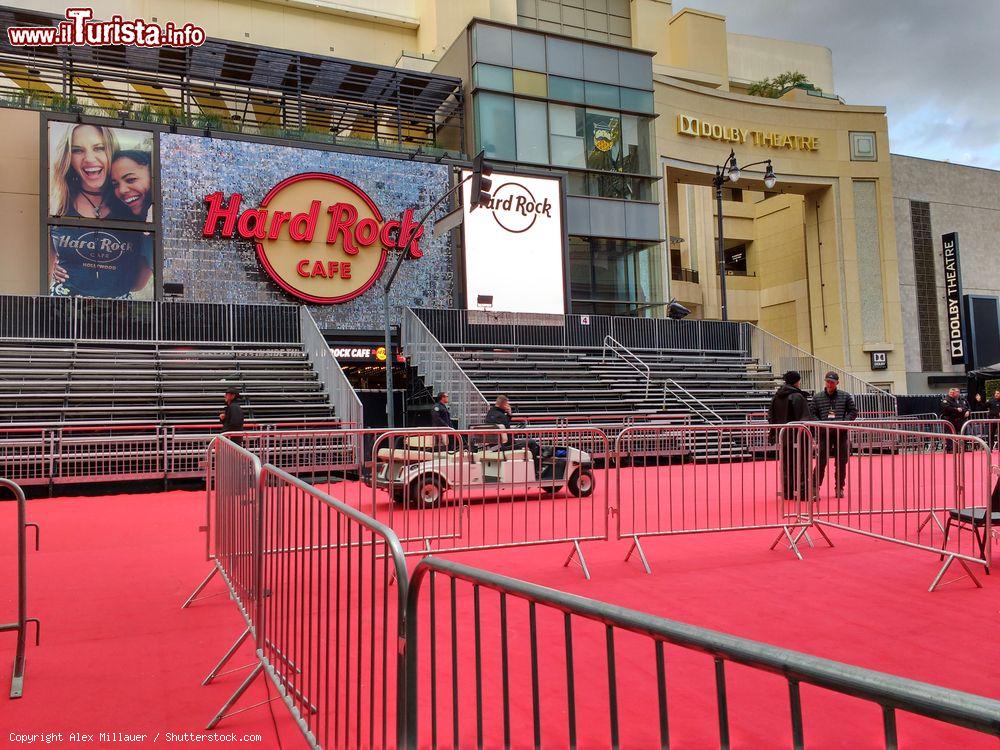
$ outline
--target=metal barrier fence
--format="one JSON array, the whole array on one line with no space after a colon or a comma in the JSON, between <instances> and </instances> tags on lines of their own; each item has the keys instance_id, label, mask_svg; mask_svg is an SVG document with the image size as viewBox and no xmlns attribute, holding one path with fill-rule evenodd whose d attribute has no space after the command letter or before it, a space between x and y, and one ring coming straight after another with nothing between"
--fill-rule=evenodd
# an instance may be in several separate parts
<instances>
[{"instance_id":1,"label":"metal barrier fence","mask_svg":"<svg viewBox=\"0 0 1000 750\"><path fill-rule=\"evenodd\" d=\"M817 458L811 481L818 499L810 508L809 519L819 527L830 527L942 555L943 565L929 588L933 592L950 566L957 560L971 579L981 587L968 564L975 563L990 567L991 508L1000 498L993 488L990 450L981 439L945 433L921 433L850 423L816 422L806 424L812 432ZM830 461L833 465L827 493L821 493Z\"/></svg>"},{"instance_id":2,"label":"metal barrier fence","mask_svg":"<svg viewBox=\"0 0 1000 750\"><path fill-rule=\"evenodd\" d=\"M976 437L982 440L994 451L1000 449L1000 420L990 419L970 419L963 424L961 434L967 436Z\"/></svg>"},{"instance_id":3,"label":"metal barrier fence","mask_svg":"<svg viewBox=\"0 0 1000 750\"><path fill-rule=\"evenodd\" d=\"M804 748L806 731L801 685L809 685L878 705L881 710L885 747L898 747L896 713L901 711L1000 737L1000 702L788 650L589 599L428 556L412 571L406 615L406 747L653 747L669 747L676 733L667 692L682 693L706 724L694 746L705 746L713 733L724 750L731 746L731 718L760 722L760 714L741 711L730 694L730 686L747 671L727 671L726 666L737 665L778 676L786 681L791 746ZM689 681L698 681L698 670L710 673L705 688L714 681L714 707L710 688L700 695L687 687ZM806 705L815 707L822 694L810 695ZM774 736L771 746L788 741ZM690 652L708 657L697 662Z\"/></svg>"},{"instance_id":4,"label":"metal barrier fence","mask_svg":"<svg viewBox=\"0 0 1000 750\"><path fill-rule=\"evenodd\" d=\"M947 443L933 436L940 435L955 435L952 424L933 416L928 418L907 417L903 418L868 418L855 420L852 425L860 427L869 427L893 431L889 432L854 431L850 432L850 443L852 448L861 451L875 451L896 452L908 450L924 451L936 449L943 450ZM901 431L911 433L910 438L903 438L895 433Z\"/></svg>"},{"instance_id":5,"label":"metal barrier fence","mask_svg":"<svg viewBox=\"0 0 1000 750\"><path fill-rule=\"evenodd\" d=\"M397 700L397 687L404 683L398 649L405 635L403 618L408 580L404 554L395 533L373 519L271 464L262 465L257 457L226 437L216 437L209 450L207 485L208 553L214 568L182 606L189 606L218 572L239 608L247 626L202 684L215 680L248 637L255 645L256 665L206 727L212 730L222 719L246 709L230 710L261 672L273 683L312 748L402 746L402 702Z\"/></svg>"},{"instance_id":6,"label":"metal barrier fence","mask_svg":"<svg viewBox=\"0 0 1000 750\"><path fill-rule=\"evenodd\" d=\"M297 305L266 305L164 301L141 301L67 297L0 295L0 340L72 340L142 342L294 343L300 342L299 310Z\"/></svg>"},{"instance_id":7,"label":"metal barrier fence","mask_svg":"<svg viewBox=\"0 0 1000 750\"><path fill-rule=\"evenodd\" d=\"M450 310L418 308L410 311L422 322L433 336L443 344L570 348L574 347L601 348L605 337L611 336L627 347L637 349L676 350L734 353L743 351L740 323L710 320L647 318L626 316L542 314L471 310Z\"/></svg>"},{"instance_id":8,"label":"metal barrier fence","mask_svg":"<svg viewBox=\"0 0 1000 750\"><path fill-rule=\"evenodd\" d=\"M760 427L746 424L721 425L631 426L620 432L615 442L616 463L617 537L633 541L625 560L636 552L647 573L652 572L639 539L648 536L775 528L788 541L794 553L802 559L796 544L808 525L808 477L811 469L812 437L804 425L776 426L768 431L779 457L777 461L759 460ZM671 448L676 458L663 466L664 448Z\"/></svg>"},{"instance_id":9,"label":"metal barrier fence","mask_svg":"<svg viewBox=\"0 0 1000 750\"><path fill-rule=\"evenodd\" d=\"M219 433L214 424L175 424L162 426L154 423L70 424L53 425L0 425L0 473L26 486L122 480L163 480L204 476L205 449ZM306 423L286 422L259 426L269 434L284 435L300 435L299 428L308 426L316 430L351 425L347 422L332 421ZM294 445L294 438L274 438L277 445L283 439Z\"/></svg>"},{"instance_id":10,"label":"metal barrier fence","mask_svg":"<svg viewBox=\"0 0 1000 750\"><path fill-rule=\"evenodd\" d=\"M594 455L609 456L610 448L605 433L591 427L508 429L491 426L461 431L429 430L388 432L378 438L372 451L372 467L368 480L374 490L365 511L397 532L407 554L484 549L565 542L574 546L566 564L576 558L586 577L590 576L579 544L584 541L608 539L609 471L595 467Z\"/></svg>"},{"instance_id":11,"label":"metal barrier fence","mask_svg":"<svg viewBox=\"0 0 1000 750\"><path fill-rule=\"evenodd\" d=\"M0 488L5 488L14 495L17 506L17 618L16 622L4 624L0 622L0 632L17 632L17 638L11 680L10 699L22 698L25 667L27 628L28 622L35 625L35 645L39 646L40 624L39 619L27 617L27 529L30 527L35 529L35 550L39 550L39 528L37 524L28 522L26 518L26 500L23 490L14 482L5 478L0 478Z\"/></svg>"}]
</instances>

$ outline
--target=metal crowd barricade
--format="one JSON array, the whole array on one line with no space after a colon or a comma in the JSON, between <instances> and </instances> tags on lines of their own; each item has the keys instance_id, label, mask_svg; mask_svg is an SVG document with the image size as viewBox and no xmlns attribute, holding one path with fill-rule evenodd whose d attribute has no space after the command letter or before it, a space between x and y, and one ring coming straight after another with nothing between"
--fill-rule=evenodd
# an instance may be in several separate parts
<instances>
[{"instance_id":1,"label":"metal crowd barricade","mask_svg":"<svg viewBox=\"0 0 1000 750\"><path fill-rule=\"evenodd\" d=\"M0 478L0 488L6 488L14 495L17 506L17 622L0 624L0 632L17 632L17 640L11 680L10 699L20 698L23 694L27 626L29 622L35 624L35 645L39 646L40 624L39 619L27 617L27 529L30 527L35 529L35 550L39 550L39 528L37 524L28 522L26 518L26 499L23 491L18 484L8 479Z\"/></svg>"},{"instance_id":2,"label":"metal crowd barricade","mask_svg":"<svg viewBox=\"0 0 1000 750\"><path fill-rule=\"evenodd\" d=\"M609 471L595 465L595 456L607 456L611 452L605 433L592 427L499 428L488 426L466 430L394 430L379 437L373 448L369 481L373 488L370 503L364 510L396 531L407 554L485 549L541 544L566 543L573 547L566 564L576 559L586 577L590 576L580 545L583 541L608 539Z\"/></svg>"},{"instance_id":3,"label":"metal crowd barricade","mask_svg":"<svg viewBox=\"0 0 1000 750\"><path fill-rule=\"evenodd\" d=\"M264 671L288 706L311 747L386 747L403 745L402 702L396 698L404 683L402 651L407 583L406 562L398 539L389 528L274 466L266 465L261 472L257 586L261 593L254 616L258 665L208 727L214 727L259 672Z\"/></svg>"},{"instance_id":4,"label":"metal crowd barricade","mask_svg":"<svg viewBox=\"0 0 1000 750\"><path fill-rule=\"evenodd\" d=\"M772 549L783 536L800 559L797 543L808 526L808 487L811 468L812 440L808 429L801 425L776 426L768 431L773 439L778 461L762 457L757 447L760 427L752 424L725 424L721 425L635 426L624 429L615 442L618 538L633 541L625 560L636 552L647 573L651 572L640 539L651 536L776 528L780 533ZM656 446L676 445L681 454L664 461Z\"/></svg>"},{"instance_id":5,"label":"metal crowd barricade","mask_svg":"<svg viewBox=\"0 0 1000 750\"><path fill-rule=\"evenodd\" d=\"M0 427L0 476L4 476L24 486L33 485L47 485L53 481L55 470L54 463L56 454L57 431L43 426L21 426L5 425Z\"/></svg>"},{"instance_id":6,"label":"metal crowd barricade","mask_svg":"<svg viewBox=\"0 0 1000 750\"><path fill-rule=\"evenodd\" d=\"M213 564L211 571L182 605L185 609L199 598L202 591L216 574L222 576L248 626L233 648L205 681L209 683L252 630L251 613L254 590L253 586L257 487L262 463L259 458L226 437L217 436L211 442L206 452L206 526L207 542L206 555Z\"/></svg>"},{"instance_id":7,"label":"metal crowd barricade","mask_svg":"<svg viewBox=\"0 0 1000 750\"><path fill-rule=\"evenodd\" d=\"M818 500L810 506L810 519L818 528L830 527L938 554L944 563L929 588L934 591L950 566L957 561L978 587L982 586L968 565L972 563L990 567L991 503L994 481L989 447L979 438L942 433L924 433L852 423L814 422L807 426L813 432L817 455L814 477Z\"/></svg>"},{"instance_id":8,"label":"metal crowd barricade","mask_svg":"<svg viewBox=\"0 0 1000 750\"><path fill-rule=\"evenodd\" d=\"M976 437L984 441L989 447L993 451L1000 449L1000 420L984 418L982 419L971 419L965 422L962 427L961 434L972 437Z\"/></svg>"},{"instance_id":9,"label":"metal crowd barricade","mask_svg":"<svg viewBox=\"0 0 1000 750\"><path fill-rule=\"evenodd\" d=\"M749 671L777 675L788 687L778 692L777 716L787 716L789 736L766 738L769 746L780 746L789 739L797 750L806 746L807 708L820 711L825 694L813 691L803 701L802 684L878 705L886 748L898 747L897 712L910 713L995 737L1000 735L1000 701L869 670L666 619L514 579L431 556L421 561L412 573L406 615L406 747L670 747L672 739L692 746L731 745L731 725L761 719L741 706L737 681L747 681ZM690 720L675 726L677 694L685 699L685 716L702 718L705 724L692 729ZM708 673L700 691L678 678L678 673L700 669ZM768 685L755 678L755 689ZM695 742L684 734L698 732Z\"/></svg>"},{"instance_id":10,"label":"metal crowd barricade","mask_svg":"<svg viewBox=\"0 0 1000 750\"><path fill-rule=\"evenodd\" d=\"M853 424L890 430L912 433L910 437L905 439L895 434L864 431L852 432L850 438L852 448L863 451L875 451L896 452L908 450L924 451L926 449L944 450L946 443L932 435L955 435L954 427L950 423L935 416L923 417L901 417L865 418L856 420Z\"/></svg>"}]
</instances>

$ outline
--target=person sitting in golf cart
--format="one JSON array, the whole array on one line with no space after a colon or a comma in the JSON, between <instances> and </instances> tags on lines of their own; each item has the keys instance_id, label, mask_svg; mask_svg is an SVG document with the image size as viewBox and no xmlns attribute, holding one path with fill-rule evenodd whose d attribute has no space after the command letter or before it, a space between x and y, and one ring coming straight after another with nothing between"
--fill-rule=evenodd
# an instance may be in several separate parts
<instances>
[{"instance_id":1,"label":"person sitting in golf cart","mask_svg":"<svg viewBox=\"0 0 1000 750\"><path fill-rule=\"evenodd\" d=\"M512 406L507 395L498 395L494 404L488 410L484 419L485 424L512 429ZM518 450L526 447L531 454L533 460L537 460L541 452L538 442L532 439L513 441L512 449ZM502 441L507 442L507 436L503 436Z\"/></svg>"}]
</instances>

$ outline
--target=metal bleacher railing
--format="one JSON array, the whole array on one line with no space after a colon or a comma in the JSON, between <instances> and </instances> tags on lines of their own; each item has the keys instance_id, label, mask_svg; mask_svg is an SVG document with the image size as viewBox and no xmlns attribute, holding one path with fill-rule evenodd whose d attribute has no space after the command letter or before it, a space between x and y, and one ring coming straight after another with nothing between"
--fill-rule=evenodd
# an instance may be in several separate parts
<instances>
[{"instance_id":1,"label":"metal bleacher railing","mask_svg":"<svg viewBox=\"0 0 1000 750\"><path fill-rule=\"evenodd\" d=\"M701 352L741 353L745 349L739 323L709 320L678 320L599 315L572 315L517 313L471 310L446 310L421 308L410 310L440 343L448 345L574 348L583 347L601 350L605 336L611 336L624 346L633 349L686 350Z\"/></svg>"},{"instance_id":2,"label":"metal bleacher railing","mask_svg":"<svg viewBox=\"0 0 1000 750\"><path fill-rule=\"evenodd\" d=\"M436 389L437 393L444 392L449 394L451 413L463 430L480 420L489 407L487 400L414 309L406 308L403 313L400 329L401 346L412 366L428 385ZM433 311L451 313L463 313L467 311Z\"/></svg>"},{"instance_id":3,"label":"metal bleacher railing","mask_svg":"<svg viewBox=\"0 0 1000 750\"><path fill-rule=\"evenodd\" d=\"M292 343L300 342L299 311L296 305L255 305L228 303L201 303L174 301L144 301L65 297L0 295L0 340L58 340L136 342Z\"/></svg>"},{"instance_id":4,"label":"metal bleacher railing","mask_svg":"<svg viewBox=\"0 0 1000 750\"><path fill-rule=\"evenodd\" d=\"M836 371L841 375L840 387L853 394L862 415L894 415L898 413L895 395L866 381L842 368L816 357L808 352L748 322L733 324L739 326L740 348L747 356L755 358L763 364L769 365L776 376L790 370L798 371L802 378L800 386L804 391L817 391L823 387L825 372Z\"/></svg>"},{"instance_id":5,"label":"metal bleacher railing","mask_svg":"<svg viewBox=\"0 0 1000 750\"><path fill-rule=\"evenodd\" d=\"M731 724L745 734L747 720L767 735L781 730L740 709L738 684L747 674L729 664L778 675L787 682L792 747L804 748L815 694L802 699L803 683L879 705L886 747L897 747L897 711L1000 737L1000 702L819 658L550 589L433 557L425 558L409 576L405 565L406 545L395 529L354 507L354 500L340 500L267 464L225 438L217 438L209 483L214 563L247 623L243 633L205 682L210 681L249 637L256 647L252 670L209 726L240 712L235 703L262 672L291 712L310 747L513 746L617 746L670 743L672 727L668 697L669 647L708 655L714 679L715 708L699 712L701 734L716 732L721 747L730 747ZM638 696L649 703L649 711L620 710ZM338 496L351 490L342 476L335 483ZM702 701L680 688L687 700Z\"/></svg>"},{"instance_id":6,"label":"metal bleacher railing","mask_svg":"<svg viewBox=\"0 0 1000 750\"><path fill-rule=\"evenodd\" d=\"M359 426L364 425L363 408L361 401L330 348L307 306L301 306L299 310L300 314L300 338L303 349L319 379L325 387L334 406L335 413L344 421Z\"/></svg>"},{"instance_id":7,"label":"metal bleacher railing","mask_svg":"<svg viewBox=\"0 0 1000 750\"><path fill-rule=\"evenodd\" d=\"M17 622L5 624L0 623L0 632L17 632L17 639L11 681L10 698L20 698L23 694L27 629L28 622L35 624L35 646L39 643L40 625L39 619L27 617L27 529L31 526L35 531L35 550L39 549L39 525L26 521L26 500L23 490L14 482L5 478L0 478L0 489L4 488L14 495L17 506L17 523L16 527L17 545Z\"/></svg>"}]
</instances>

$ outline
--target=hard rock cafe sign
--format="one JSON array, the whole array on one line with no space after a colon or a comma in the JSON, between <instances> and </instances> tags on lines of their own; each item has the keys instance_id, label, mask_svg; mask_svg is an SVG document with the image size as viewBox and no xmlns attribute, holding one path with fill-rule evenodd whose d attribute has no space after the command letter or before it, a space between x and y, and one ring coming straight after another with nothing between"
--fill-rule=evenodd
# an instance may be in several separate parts
<instances>
[{"instance_id":1,"label":"hard rock cafe sign","mask_svg":"<svg viewBox=\"0 0 1000 750\"><path fill-rule=\"evenodd\" d=\"M265 272L280 286L295 297L314 304L338 304L354 299L370 288L382 274L390 248L404 250L413 259L423 256L419 244L425 228L414 221L412 209L406 209L399 220L386 220L370 196L350 181L332 174L312 172L295 175L279 182L263 198L258 207L243 207L243 195L234 192L227 200L222 191L206 195L207 213L203 228L203 236L240 237L254 242L258 258Z\"/></svg>"}]
</instances>

